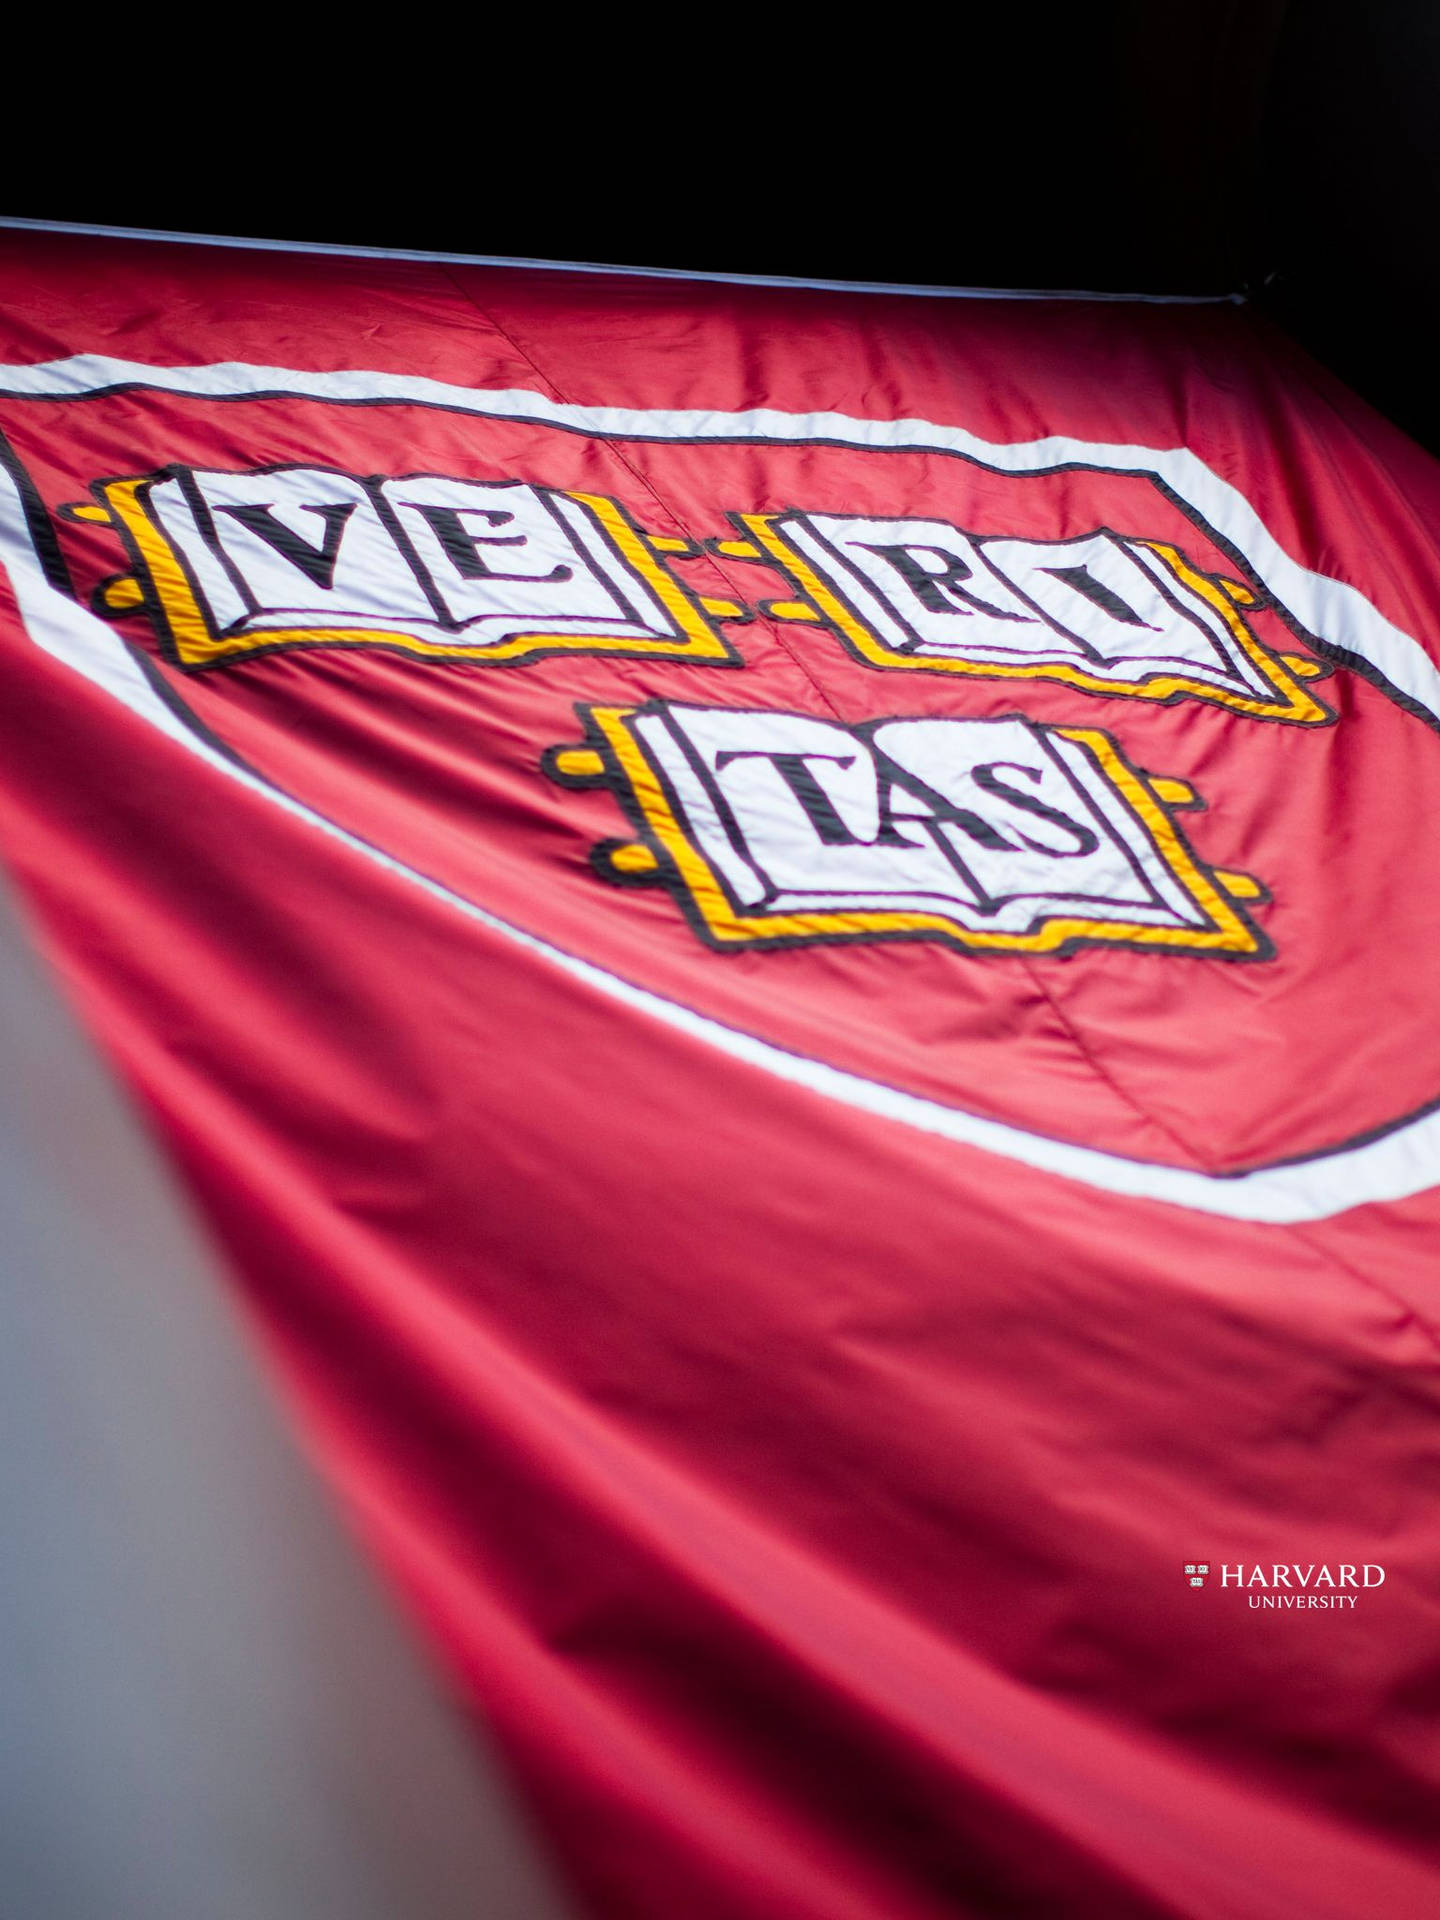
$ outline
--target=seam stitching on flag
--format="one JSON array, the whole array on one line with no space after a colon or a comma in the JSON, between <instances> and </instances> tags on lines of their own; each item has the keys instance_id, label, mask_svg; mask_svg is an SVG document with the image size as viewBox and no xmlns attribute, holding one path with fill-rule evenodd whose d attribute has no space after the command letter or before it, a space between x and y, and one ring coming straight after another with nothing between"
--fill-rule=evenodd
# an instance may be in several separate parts
<instances>
[{"instance_id":1,"label":"seam stitching on flag","mask_svg":"<svg viewBox=\"0 0 1440 1920\"><path fill-rule=\"evenodd\" d=\"M570 407L580 404L564 392L527 349L490 310L484 307L455 280L456 287L475 309L527 363L560 404ZM654 482L641 472L619 442L611 439L609 449L616 460L644 490L663 514L697 546L701 537L678 510L662 496ZM808 663L782 631L774 630L771 636L810 686L816 697L836 720L843 720L843 715ZM745 587L726 567L720 554L712 554L710 558L717 574L742 603L746 598Z\"/></svg>"}]
</instances>

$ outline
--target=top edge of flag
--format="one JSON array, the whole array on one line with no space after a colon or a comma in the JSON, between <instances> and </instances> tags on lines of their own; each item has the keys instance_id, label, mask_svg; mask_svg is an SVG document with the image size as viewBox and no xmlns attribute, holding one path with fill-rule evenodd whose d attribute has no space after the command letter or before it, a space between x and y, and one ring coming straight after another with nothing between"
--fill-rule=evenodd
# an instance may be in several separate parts
<instances>
[{"instance_id":1,"label":"top edge of flag","mask_svg":"<svg viewBox=\"0 0 1440 1920\"><path fill-rule=\"evenodd\" d=\"M0 228L5 229L252 250L422 263L581 273L806 290L945 299L1037 301L1061 300L1174 305L1246 304L1244 293L1189 294L1099 290L968 287L727 272L693 268L663 267L575 261L186 232L0 215Z\"/></svg>"}]
</instances>

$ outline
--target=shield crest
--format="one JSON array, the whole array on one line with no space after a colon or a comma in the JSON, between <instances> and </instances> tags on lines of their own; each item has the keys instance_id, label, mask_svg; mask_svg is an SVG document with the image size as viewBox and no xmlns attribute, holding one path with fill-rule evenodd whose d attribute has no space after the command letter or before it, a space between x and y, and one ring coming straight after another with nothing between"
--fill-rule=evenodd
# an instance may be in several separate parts
<instances>
[{"instance_id":1,"label":"shield crest","mask_svg":"<svg viewBox=\"0 0 1440 1920\"><path fill-rule=\"evenodd\" d=\"M384 860L716 1044L841 1096L1102 1184L1254 1217L1300 1217L1428 1182L1428 1114L1440 1093L1440 1039L1420 1013L1440 985L1440 949L1410 824L1440 792L1434 667L1354 591L1310 573L1280 551L1246 503L1191 455L1050 441L991 448L954 428L820 416L627 413L379 376L93 367L14 381L0 411L11 448L11 563L68 604L74 664L104 683L103 659L129 661L168 727ZM1356 1033L1355 1005L1380 1000L1393 1012Z\"/></svg>"}]
</instances>

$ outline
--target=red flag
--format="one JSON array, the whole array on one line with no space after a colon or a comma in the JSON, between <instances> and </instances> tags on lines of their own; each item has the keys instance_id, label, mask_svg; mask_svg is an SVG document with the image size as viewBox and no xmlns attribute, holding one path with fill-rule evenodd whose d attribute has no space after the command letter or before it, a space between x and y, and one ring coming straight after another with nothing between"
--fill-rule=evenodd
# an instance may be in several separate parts
<instances>
[{"instance_id":1,"label":"red flag","mask_svg":"<svg viewBox=\"0 0 1440 1920\"><path fill-rule=\"evenodd\" d=\"M1430 815L1440 803L1435 468L1238 308L901 298L10 237L0 358L5 584L0 841L89 1020L145 1104L233 1263L318 1455L470 1696L492 1715L577 1883L600 1914L895 1920L954 1914L1363 1916L1435 1905L1434 1257L1440 1172L1440 947Z\"/></svg>"}]
</instances>

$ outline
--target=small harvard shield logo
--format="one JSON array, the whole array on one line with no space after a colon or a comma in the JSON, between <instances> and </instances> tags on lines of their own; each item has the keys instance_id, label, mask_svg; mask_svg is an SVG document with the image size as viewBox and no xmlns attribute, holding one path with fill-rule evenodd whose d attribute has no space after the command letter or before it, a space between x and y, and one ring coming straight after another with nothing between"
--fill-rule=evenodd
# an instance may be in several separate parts
<instances>
[{"instance_id":1,"label":"small harvard shield logo","mask_svg":"<svg viewBox=\"0 0 1440 1920\"><path fill-rule=\"evenodd\" d=\"M1195 1588L1202 1588L1205 1584L1205 1579L1209 1572L1209 1563L1201 1562L1197 1563L1186 1563L1184 1569L1188 1585Z\"/></svg>"}]
</instances>

